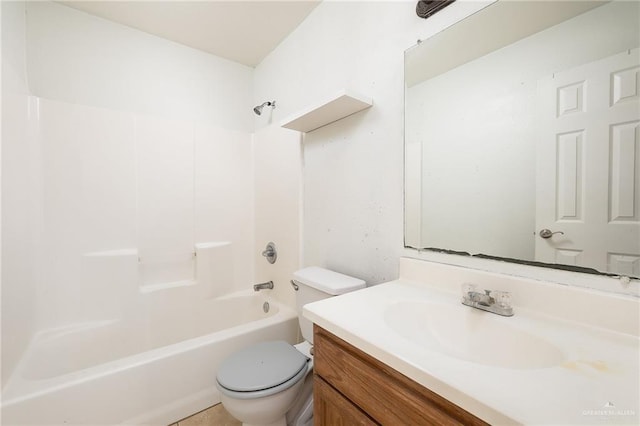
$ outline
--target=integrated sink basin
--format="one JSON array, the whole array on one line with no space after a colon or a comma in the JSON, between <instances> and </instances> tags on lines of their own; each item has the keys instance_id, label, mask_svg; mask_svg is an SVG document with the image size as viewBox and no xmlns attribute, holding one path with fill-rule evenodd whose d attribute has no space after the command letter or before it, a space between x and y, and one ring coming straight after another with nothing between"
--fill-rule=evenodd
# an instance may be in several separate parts
<instances>
[{"instance_id":1,"label":"integrated sink basin","mask_svg":"<svg viewBox=\"0 0 640 426\"><path fill-rule=\"evenodd\" d=\"M384 313L384 321L393 332L424 349L438 352L466 361L490 366L514 369L533 369L557 366L565 360L562 350L544 339L509 325L514 319L499 316L462 305L408 301L399 301L387 307Z\"/></svg>"},{"instance_id":2,"label":"integrated sink basin","mask_svg":"<svg viewBox=\"0 0 640 426\"><path fill-rule=\"evenodd\" d=\"M399 279L307 305L303 314L317 325L423 386L490 424L501 425L521 424L532 425L640 425L640 322L639 297L605 293L576 286L561 286L542 280L534 280L426 261L402 258ZM515 304L513 317L480 309L510 306L510 298L503 293L512 294ZM480 307L462 305L465 297Z\"/></svg>"}]
</instances>

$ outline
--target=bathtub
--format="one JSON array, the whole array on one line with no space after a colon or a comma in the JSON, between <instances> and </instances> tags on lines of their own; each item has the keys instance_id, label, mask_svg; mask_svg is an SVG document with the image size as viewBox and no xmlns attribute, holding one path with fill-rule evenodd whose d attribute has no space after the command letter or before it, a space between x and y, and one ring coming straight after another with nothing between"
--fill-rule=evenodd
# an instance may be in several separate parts
<instances>
[{"instance_id":1,"label":"bathtub","mask_svg":"<svg viewBox=\"0 0 640 426\"><path fill-rule=\"evenodd\" d=\"M261 293L243 291L223 297L187 304L168 310L151 310L120 321L95 321L46 331L36 335L2 393L2 425L100 425L133 424L167 425L221 401L215 385L216 371L222 360L234 351L256 342L281 339L295 344L299 335L296 312ZM268 312L263 309L266 301Z\"/></svg>"}]
</instances>

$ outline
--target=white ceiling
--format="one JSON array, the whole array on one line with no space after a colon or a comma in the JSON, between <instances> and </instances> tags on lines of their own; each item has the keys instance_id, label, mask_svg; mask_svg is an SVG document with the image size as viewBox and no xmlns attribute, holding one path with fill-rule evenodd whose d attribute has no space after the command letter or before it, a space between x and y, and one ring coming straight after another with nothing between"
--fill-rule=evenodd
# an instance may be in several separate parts
<instances>
[{"instance_id":1,"label":"white ceiling","mask_svg":"<svg viewBox=\"0 0 640 426\"><path fill-rule=\"evenodd\" d=\"M215 0L205 1L126 1L59 1L64 5L167 39L249 66L254 67L278 45L283 39L297 27L322 0L296 0L274 1L269 0L247 1L241 0L219 1Z\"/></svg>"}]
</instances>

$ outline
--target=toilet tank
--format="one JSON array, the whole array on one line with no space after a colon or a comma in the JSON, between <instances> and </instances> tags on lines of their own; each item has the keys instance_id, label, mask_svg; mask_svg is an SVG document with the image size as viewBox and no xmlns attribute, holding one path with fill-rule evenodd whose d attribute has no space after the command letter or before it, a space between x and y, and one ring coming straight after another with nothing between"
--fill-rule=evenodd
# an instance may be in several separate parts
<instances>
[{"instance_id":1,"label":"toilet tank","mask_svg":"<svg viewBox=\"0 0 640 426\"><path fill-rule=\"evenodd\" d=\"M321 300L360 289L365 288L367 284L363 280L318 267L309 267L298 271L293 274L294 283L298 286L296 293L296 302L299 322L303 338L308 342L313 343L313 323L302 316L302 309L305 304Z\"/></svg>"}]
</instances>

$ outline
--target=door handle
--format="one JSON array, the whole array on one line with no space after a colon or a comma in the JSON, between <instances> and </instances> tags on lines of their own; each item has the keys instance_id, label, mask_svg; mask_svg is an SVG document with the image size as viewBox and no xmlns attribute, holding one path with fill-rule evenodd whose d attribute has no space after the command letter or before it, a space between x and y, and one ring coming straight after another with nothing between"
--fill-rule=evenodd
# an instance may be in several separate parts
<instances>
[{"instance_id":1,"label":"door handle","mask_svg":"<svg viewBox=\"0 0 640 426\"><path fill-rule=\"evenodd\" d=\"M539 236L542 238L546 239L550 238L555 234L559 234L564 235L564 232L560 231L553 232L549 229L543 229L539 232Z\"/></svg>"}]
</instances>

